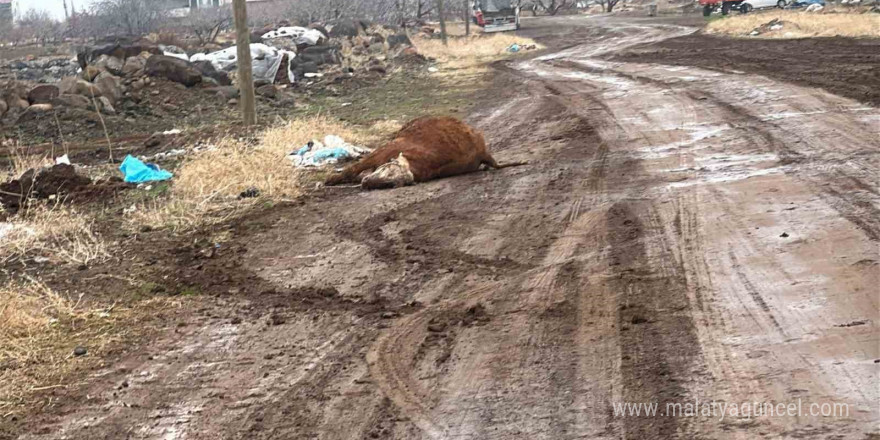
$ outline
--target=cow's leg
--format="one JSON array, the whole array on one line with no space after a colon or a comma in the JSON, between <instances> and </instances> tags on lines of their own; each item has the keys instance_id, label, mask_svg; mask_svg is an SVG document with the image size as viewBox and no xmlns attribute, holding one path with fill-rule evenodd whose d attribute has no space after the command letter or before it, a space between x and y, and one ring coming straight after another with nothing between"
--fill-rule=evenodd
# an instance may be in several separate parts
<instances>
[{"instance_id":1,"label":"cow's leg","mask_svg":"<svg viewBox=\"0 0 880 440\"><path fill-rule=\"evenodd\" d=\"M394 188L412 184L414 181L414 176L410 169L408 161L400 154L398 158L388 163L381 166L371 173L365 176L361 181L362 187L366 189L375 189Z\"/></svg>"}]
</instances>

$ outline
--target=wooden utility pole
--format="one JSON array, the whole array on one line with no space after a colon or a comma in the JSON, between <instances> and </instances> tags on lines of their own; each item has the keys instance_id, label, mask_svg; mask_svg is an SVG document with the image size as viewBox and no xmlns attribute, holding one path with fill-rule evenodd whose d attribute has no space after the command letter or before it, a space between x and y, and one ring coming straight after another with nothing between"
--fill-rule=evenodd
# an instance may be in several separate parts
<instances>
[{"instance_id":1,"label":"wooden utility pole","mask_svg":"<svg viewBox=\"0 0 880 440\"><path fill-rule=\"evenodd\" d=\"M436 4L437 10L439 16L441 32L442 41L445 47L448 43L446 25L443 6L444 0L436 0Z\"/></svg>"},{"instance_id":2,"label":"wooden utility pole","mask_svg":"<svg viewBox=\"0 0 880 440\"><path fill-rule=\"evenodd\" d=\"M250 37L247 20L246 0L233 0L234 19L236 31L238 85L240 93L240 106L245 126L250 126L255 124L255 99L254 86L252 72L252 64L250 47Z\"/></svg>"},{"instance_id":3,"label":"wooden utility pole","mask_svg":"<svg viewBox=\"0 0 880 440\"><path fill-rule=\"evenodd\" d=\"M470 23L472 12L470 5L470 0L463 0L464 4L464 14L465 26L466 36L469 36L470 30Z\"/></svg>"}]
</instances>

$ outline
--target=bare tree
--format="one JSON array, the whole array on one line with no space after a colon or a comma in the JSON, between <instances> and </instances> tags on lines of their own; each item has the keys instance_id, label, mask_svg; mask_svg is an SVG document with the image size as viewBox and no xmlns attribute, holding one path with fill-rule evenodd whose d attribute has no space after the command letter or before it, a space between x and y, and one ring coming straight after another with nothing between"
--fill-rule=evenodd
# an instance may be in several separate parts
<instances>
[{"instance_id":1,"label":"bare tree","mask_svg":"<svg viewBox=\"0 0 880 440\"><path fill-rule=\"evenodd\" d=\"M63 24L53 19L49 12L42 10L30 9L22 14L18 21L17 26L24 31L24 37L28 39L34 39L43 43L59 41L63 36L65 28Z\"/></svg>"},{"instance_id":2,"label":"bare tree","mask_svg":"<svg viewBox=\"0 0 880 440\"><path fill-rule=\"evenodd\" d=\"M198 38L200 45L214 43L220 32L229 27L232 22L233 16L231 7L226 6L202 8L193 10L184 18L183 22L184 26Z\"/></svg>"},{"instance_id":3,"label":"bare tree","mask_svg":"<svg viewBox=\"0 0 880 440\"><path fill-rule=\"evenodd\" d=\"M169 2L164 0L101 0L93 6L93 11L109 29L132 36L147 34L156 30L159 25L168 17Z\"/></svg>"},{"instance_id":4,"label":"bare tree","mask_svg":"<svg viewBox=\"0 0 880 440\"><path fill-rule=\"evenodd\" d=\"M79 12L69 18L67 25L67 35L72 37L86 39L97 39L106 36L110 31L102 22L102 18L90 12Z\"/></svg>"},{"instance_id":5,"label":"bare tree","mask_svg":"<svg viewBox=\"0 0 880 440\"><path fill-rule=\"evenodd\" d=\"M444 0L436 0L437 7L440 25L441 31L441 36L444 46L448 45L448 41L446 25L445 17L444 12Z\"/></svg>"},{"instance_id":6,"label":"bare tree","mask_svg":"<svg viewBox=\"0 0 880 440\"><path fill-rule=\"evenodd\" d=\"M575 0L533 0L536 4L550 15L556 15L560 10L567 9L571 8L577 4Z\"/></svg>"},{"instance_id":7,"label":"bare tree","mask_svg":"<svg viewBox=\"0 0 880 440\"><path fill-rule=\"evenodd\" d=\"M612 12L613 8L619 3L619 0L595 0L601 5L602 5L604 13L605 12Z\"/></svg>"},{"instance_id":8,"label":"bare tree","mask_svg":"<svg viewBox=\"0 0 880 440\"><path fill-rule=\"evenodd\" d=\"M249 25L258 28L284 20L301 25L317 22L328 23L339 20L353 19L406 26L413 22L420 22L429 17L438 18L437 0L280 0L269 2L254 2L248 4ZM460 17L468 14L469 8L466 1L444 1L445 17Z\"/></svg>"}]
</instances>

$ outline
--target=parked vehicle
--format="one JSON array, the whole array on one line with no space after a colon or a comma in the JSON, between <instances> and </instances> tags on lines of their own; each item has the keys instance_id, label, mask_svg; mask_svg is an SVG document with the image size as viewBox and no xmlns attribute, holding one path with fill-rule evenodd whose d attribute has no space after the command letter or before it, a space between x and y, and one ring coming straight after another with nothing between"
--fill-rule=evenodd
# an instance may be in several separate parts
<instances>
[{"instance_id":1,"label":"parked vehicle","mask_svg":"<svg viewBox=\"0 0 880 440\"><path fill-rule=\"evenodd\" d=\"M801 8L808 7L812 5L819 5L823 7L826 5L825 0L794 0L793 4L791 4L791 7L796 8Z\"/></svg>"},{"instance_id":2,"label":"parked vehicle","mask_svg":"<svg viewBox=\"0 0 880 440\"><path fill-rule=\"evenodd\" d=\"M748 13L755 9L773 7L784 8L791 3L789 0L699 0L699 4L703 6L703 15L707 17L720 8L723 15L727 15L732 10L737 10L742 13Z\"/></svg>"},{"instance_id":3,"label":"parked vehicle","mask_svg":"<svg viewBox=\"0 0 880 440\"><path fill-rule=\"evenodd\" d=\"M475 0L473 4L473 19L475 24L482 27L484 32L495 32L517 30L520 26L520 7L513 5L511 0Z\"/></svg>"}]
</instances>

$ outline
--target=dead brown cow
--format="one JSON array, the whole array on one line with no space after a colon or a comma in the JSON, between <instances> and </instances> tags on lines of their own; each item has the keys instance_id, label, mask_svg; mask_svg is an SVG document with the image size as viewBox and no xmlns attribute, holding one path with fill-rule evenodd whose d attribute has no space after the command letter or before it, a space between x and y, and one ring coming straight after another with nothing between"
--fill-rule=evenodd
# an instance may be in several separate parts
<instances>
[{"instance_id":1,"label":"dead brown cow","mask_svg":"<svg viewBox=\"0 0 880 440\"><path fill-rule=\"evenodd\" d=\"M399 131L394 139L357 162L345 168L341 173L329 177L325 183L331 185L361 182L364 188L371 189L398 187L415 182L419 182L477 171L483 165L497 169L525 164L526 162L498 164L489 153L483 136L477 131L466 124L452 117L422 117L409 122Z\"/></svg>"}]
</instances>

